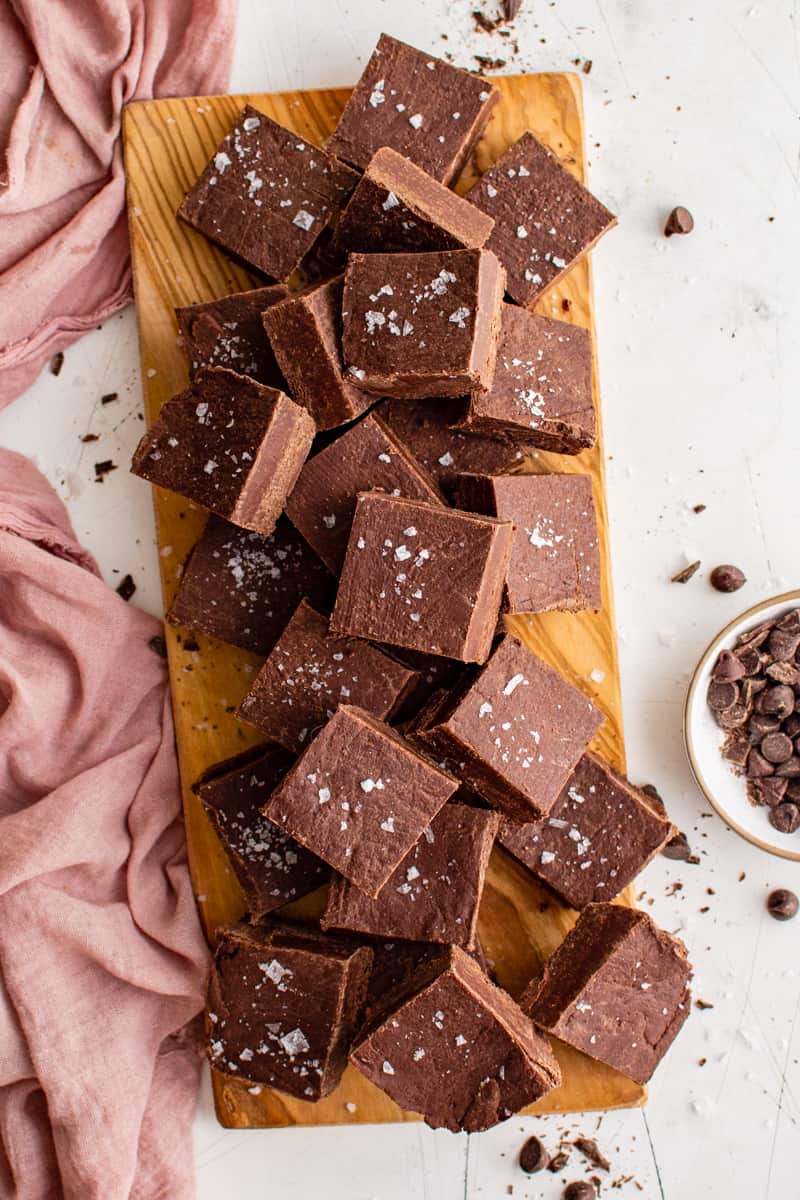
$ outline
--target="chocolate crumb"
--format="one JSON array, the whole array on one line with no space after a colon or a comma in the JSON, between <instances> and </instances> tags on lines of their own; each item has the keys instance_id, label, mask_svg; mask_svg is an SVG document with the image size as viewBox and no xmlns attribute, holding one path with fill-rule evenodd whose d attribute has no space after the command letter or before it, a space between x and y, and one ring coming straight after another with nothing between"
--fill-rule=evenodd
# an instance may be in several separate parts
<instances>
[{"instance_id":1,"label":"chocolate crumb","mask_svg":"<svg viewBox=\"0 0 800 1200\"><path fill-rule=\"evenodd\" d=\"M695 998L695 1006L699 1009L703 1011L713 1009L714 1005L699 998Z\"/></svg>"},{"instance_id":2,"label":"chocolate crumb","mask_svg":"<svg viewBox=\"0 0 800 1200\"><path fill-rule=\"evenodd\" d=\"M581 1137L574 1140L574 1146L595 1166L607 1171L610 1169L610 1162L600 1150L595 1139L589 1138Z\"/></svg>"},{"instance_id":3,"label":"chocolate crumb","mask_svg":"<svg viewBox=\"0 0 800 1200\"><path fill-rule=\"evenodd\" d=\"M703 1057L698 1060L698 1065L701 1067L705 1066L707 1062L707 1057Z\"/></svg>"},{"instance_id":4,"label":"chocolate crumb","mask_svg":"<svg viewBox=\"0 0 800 1200\"><path fill-rule=\"evenodd\" d=\"M677 206L672 210L667 219L664 230L664 236L669 237L675 234L685 235L691 233L694 227L694 220L689 210L681 206Z\"/></svg>"},{"instance_id":5,"label":"chocolate crumb","mask_svg":"<svg viewBox=\"0 0 800 1200\"><path fill-rule=\"evenodd\" d=\"M582 68L582 72L586 75L590 74L592 69L593 64L593 60L586 60L583 64Z\"/></svg>"},{"instance_id":6,"label":"chocolate crumb","mask_svg":"<svg viewBox=\"0 0 800 1200\"><path fill-rule=\"evenodd\" d=\"M694 575L700 567L701 563L700 559L686 566L671 577L671 581L683 584L687 583Z\"/></svg>"},{"instance_id":7,"label":"chocolate crumb","mask_svg":"<svg viewBox=\"0 0 800 1200\"><path fill-rule=\"evenodd\" d=\"M148 645L152 651L162 658L167 658L167 649L164 637L160 635L156 635L149 640Z\"/></svg>"},{"instance_id":8,"label":"chocolate crumb","mask_svg":"<svg viewBox=\"0 0 800 1200\"><path fill-rule=\"evenodd\" d=\"M58 376L62 368L64 361L64 352L59 352L54 355L50 361L49 368L51 372L54 376Z\"/></svg>"},{"instance_id":9,"label":"chocolate crumb","mask_svg":"<svg viewBox=\"0 0 800 1200\"><path fill-rule=\"evenodd\" d=\"M532 1136L524 1142L519 1155L519 1164L522 1170L528 1174L538 1173L549 1165L550 1157L539 1138Z\"/></svg>"},{"instance_id":10,"label":"chocolate crumb","mask_svg":"<svg viewBox=\"0 0 800 1200\"><path fill-rule=\"evenodd\" d=\"M665 844L661 851L661 856L675 861L690 862L692 859L691 849L686 835L682 832L679 832Z\"/></svg>"},{"instance_id":11,"label":"chocolate crumb","mask_svg":"<svg viewBox=\"0 0 800 1200\"><path fill-rule=\"evenodd\" d=\"M473 20L477 29L484 32L492 33L496 31L501 23L502 18L493 19L480 10L473 10L472 14Z\"/></svg>"},{"instance_id":12,"label":"chocolate crumb","mask_svg":"<svg viewBox=\"0 0 800 1200\"><path fill-rule=\"evenodd\" d=\"M563 298L561 302L561 307L563 311L567 312L571 309L572 305L572 301L568 298Z\"/></svg>"},{"instance_id":13,"label":"chocolate crumb","mask_svg":"<svg viewBox=\"0 0 800 1200\"><path fill-rule=\"evenodd\" d=\"M86 433L80 437L80 441L86 444L100 440L99 439L99 435L91 433Z\"/></svg>"},{"instance_id":14,"label":"chocolate crumb","mask_svg":"<svg viewBox=\"0 0 800 1200\"><path fill-rule=\"evenodd\" d=\"M586 1180L570 1182L564 1189L562 1193L562 1200L596 1200L597 1195L597 1191L593 1183Z\"/></svg>"},{"instance_id":15,"label":"chocolate crumb","mask_svg":"<svg viewBox=\"0 0 800 1200\"><path fill-rule=\"evenodd\" d=\"M101 396L101 404L104 405L114 402L118 400L118 392L111 392Z\"/></svg>"},{"instance_id":16,"label":"chocolate crumb","mask_svg":"<svg viewBox=\"0 0 800 1200\"><path fill-rule=\"evenodd\" d=\"M705 504L701 503L693 506L693 513L699 514L705 511L707 507Z\"/></svg>"},{"instance_id":17,"label":"chocolate crumb","mask_svg":"<svg viewBox=\"0 0 800 1200\"><path fill-rule=\"evenodd\" d=\"M504 59L475 54L473 56L483 70L493 70L503 68L506 64L506 60Z\"/></svg>"},{"instance_id":18,"label":"chocolate crumb","mask_svg":"<svg viewBox=\"0 0 800 1200\"><path fill-rule=\"evenodd\" d=\"M556 1173L562 1170L567 1164L569 1160L569 1155L563 1151L560 1151L552 1157L547 1169L552 1173Z\"/></svg>"},{"instance_id":19,"label":"chocolate crumb","mask_svg":"<svg viewBox=\"0 0 800 1200\"><path fill-rule=\"evenodd\" d=\"M95 481L102 481L107 474L117 469L117 465L110 459L94 463Z\"/></svg>"},{"instance_id":20,"label":"chocolate crumb","mask_svg":"<svg viewBox=\"0 0 800 1200\"><path fill-rule=\"evenodd\" d=\"M742 587L746 581L746 577L738 567L730 564L724 564L714 568L709 577L711 585L718 591L724 593L732 593Z\"/></svg>"},{"instance_id":21,"label":"chocolate crumb","mask_svg":"<svg viewBox=\"0 0 800 1200\"><path fill-rule=\"evenodd\" d=\"M766 904L767 910L772 917L779 921L786 921L794 918L798 910L798 896L789 889L775 889L767 898Z\"/></svg>"},{"instance_id":22,"label":"chocolate crumb","mask_svg":"<svg viewBox=\"0 0 800 1200\"><path fill-rule=\"evenodd\" d=\"M505 18L508 22L514 20L520 11L522 4L522 0L504 0L504 6Z\"/></svg>"},{"instance_id":23,"label":"chocolate crumb","mask_svg":"<svg viewBox=\"0 0 800 1200\"><path fill-rule=\"evenodd\" d=\"M747 872L743 871L739 874L738 881L739 882L743 882L746 878L746 873Z\"/></svg>"},{"instance_id":24,"label":"chocolate crumb","mask_svg":"<svg viewBox=\"0 0 800 1200\"><path fill-rule=\"evenodd\" d=\"M127 573L116 588L117 594L125 601L130 600L136 591L136 585L131 575Z\"/></svg>"}]
</instances>

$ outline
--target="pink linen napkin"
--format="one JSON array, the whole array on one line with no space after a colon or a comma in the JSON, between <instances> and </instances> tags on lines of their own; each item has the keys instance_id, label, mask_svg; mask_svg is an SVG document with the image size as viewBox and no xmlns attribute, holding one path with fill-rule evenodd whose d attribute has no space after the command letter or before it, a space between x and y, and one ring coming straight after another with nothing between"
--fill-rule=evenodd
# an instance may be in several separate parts
<instances>
[{"instance_id":1,"label":"pink linen napkin","mask_svg":"<svg viewBox=\"0 0 800 1200\"><path fill-rule=\"evenodd\" d=\"M124 209L124 176L119 132L123 105L133 99L224 91L229 77L237 0L18 0L0 0L0 409L28 387L48 358L131 300L128 234Z\"/></svg>"},{"instance_id":2,"label":"pink linen napkin","mask_svg":"<svg viewBox=\"0 0 800 1200\"><path fill-rule=\"evenodd\" d=\"M182 1200L193 1195L190 1125L196 1100L199 1060L189 1025L201 1007L208 960L188 877L165 662L149 645L161 623L125 603L100 579L91 556L78 545L61 501L27 459L0 449L0 1196L24 1200L65 1197L69 1200Z\"/></svg>"}]
</instances>

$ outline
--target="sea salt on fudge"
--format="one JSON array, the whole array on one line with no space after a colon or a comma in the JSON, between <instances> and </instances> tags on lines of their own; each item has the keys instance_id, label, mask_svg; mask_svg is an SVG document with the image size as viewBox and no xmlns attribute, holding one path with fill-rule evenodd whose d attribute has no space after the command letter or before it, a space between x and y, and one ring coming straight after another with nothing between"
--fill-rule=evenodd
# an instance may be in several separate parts
<instances>
[{"instance_id":1,"label":"sea salt on fudge","mask_svg":"<svg viewBox=\"0 0 800 1200\"><path fill-rule=\"evenodd\" d=\"M403 156L386 145L375 153L345 208L337 229L336 240L341 250L352 252L421 252L483 247L493 228L494 221Z\"/></svg>"},{"instance_id":2,"label":"sea salt on fudge","mask_svg":"<svg viewBox=\"0 0 800 1200\"><path fill-rule=\"evenodd\" d=\"M308 413L282 393L224 368L204 368L187 390L163 404L157 419L138 444L131 471L157 485L176 492L237 525L267 536L272 532L313 441L314 425Z\"/></svg>"},{"instance_id":3,"label":"sea salt on fudge","mask_svg":"<svg viewBox=\"0 0 800 1200\"><path fill-rule=\"evenodd\" d=\"M539 316L513 305L504 304L494 378L489 391L473 391L463 427L472 431L515 438L542 449L559 453L576 454L595 444L596 420L592 391L592 353L590 331L567 323Z\"/></svg>"},{"instance_id":4,"label":"sea salt on fudge","mask_svg":"<svg viewBox=\"0 0 800 1200\"><path fill-rule=\"evenodd\" d=\"M474 948L477 930L478 911L490 854L499 823L497 813L450 802L443 807L382 889L377 899L370 899L342 877L333 877L327 907L321 922L322 927L354 931L377 936L431 943L455 944L470 950Z\"/></svg>"},{"instance_id":5,"label":"sea salt on fudge","mask_svg":"<svg viewBox=\"0 0 800 1200\"><path fill-rule=\"evenodd\" d=\"M379 493L361 493L358 497L331 625L333 631L470 662L484 662L490 652L511 546L513 528L510 523Z\"/></svg>"},{"instance_id":6,"label":"sea salt on fudge","mask_svg":"<svg viewBox=\"0 0 800 1200\"><path fill-rule=\"evenodd\" d=\"M427 713L413 735L439 761L443 761L465 784L514 821L531 821L549 814L575 766L603 720L601 712L576 688L509 634L499 642L487 664L473 678Z\"/></svg>"},{"instance_id":7,"label":"sea salt on fudge","mask_svg":"<svg viewBox=\"0 0 800 1200\"><path fill-rule=\"evenodd\" d=\"M382 719L390 719L416 681L418 675L365 641L331 635L327 618L302 601L266 660L239 708L237 716L257 728L272 740L297 753L332 715L339 703L346 701Z\"/></svg>"},{"instance_id":8,"label":"sea salt on fudge","mask_svg":"<svg viewBox=\"0 0 800 1200\"><path fill-rule=\"evenodd\" d=\"M505 278L497 258L487 250L455 250L420 254L350 254L345 277L343 304L343 357L351 379L366 391L406 399L464 395L471 390L490 387L494 372Z\"/></svg>"},{"instance_id":9,"label":"sea salt on fudge","mask_svg":"<svg viewBox=\"0 0 800 1200\"><path fill-rule=\"evenodd\" d=\"M590 475L541 475L491 476L465 475L457 478L454 490L455 503L462 509L494 516L514 524L513 544L506 579L505 602L509 613L533 613L557 610L599 609L601 605L601 572L597 523Z\"/></svg>"},{"instance_id":10,"label":"sea salt on fudge","mask_svg":"<svg viewBox=\"0 0 800 1200\"><path fill-rule=\"evenodd\" d=\"M379 417L370 413L327 447L307 461L286 504L286 514L332 572L339 574L344 559L358 491L379 491L435 504L443 504L443 498L425 471Z\"/></svg>"},{"instance_id":11,"label":"sea salt on fudge","mask_svg":"<svg viewBox=\"0 0 800 1200\"><path fill-rule=\"evenodd\" d=\"M408 981L407 994L375 1018L352 1050L351 1061L403 1109L420 1113L431 1127L470 1132L485 1130L513 1115L560 1084L562 1076L549 1044L509 995L490 982L473 958L454 945L420 966Z\"/></svg>"},{"instance_id":12,"label":"sea salt on fudge","mask_svg":"<svg viewBox=\"0 0 800 1200\"><path fill-rule=\"evenodd\" d=\"M263 313L263 326L277 360L288 382L292 396L306 407L321 430L333 428L353 420L369 406L371 399L343 374L341 343L341 318L343 275L286 299Z\"/></svg>"},{"instance_id":13,"label":"sea salt on fudge","mask_svg":"<svg viewBox=\"0 0 800 1200\"><path fill-rule=\"evenodd\" d=\"M185 563L178 588L166 618L171 623L202 633L263 656L269 653L301 599L305 596L315 607L325 608L334 601L335 580L287 519L280 517L272 534L266 537L240 528L212 515Z\"/></svg>"},{"instance_id":14,"label":"sea salt on fudge","mask_svg":"<svg viewBox=\"0 0 800 1200\"><path fill-rule=\"evenodd\" d=\"M375 897L457 786L456 780L427 761L395 731L357 707L341 705L311 743L265 807L265 814L370 896Z\"/></svg>"},{"instance_id":15,"label":"sea salt on fudge","mask_svg":"<svg viewBox=\"0 0 800 1200\"><path fill-rule=\"evenodd\" d=\"M333 1091L341 1079L364 1006L372 956L371 950L344 939L322 935L310 928L283 924L270 927L239 925L224 931L217 946L209 986L206 1015L207 1052L212 1068L242 1082L272 1087L299 1099L316 1101Z\"/></svg>"},{"instance_id":16,"label":"sea salt on fudge","mask_svg":"<svg viewBox=\"0 0 800 1200\"><path fill-rule=\"evenodd\" d=\"M616 218L576 179L567 171L550 151L527 131L481 178L466 195L469 201L495 219L495 228L487 244L496 254L506 269L508 294L519 304L530 305L597 242L601 235L616 224Z\"/></svg>"},{"instance_id":17,"label":"sea salt on fudge","mask_svg":"<svg viewBox=\"0 0 800 1200\"><path fill-rule=\"evenodd\" d=\"M294 757L278 746L261 746L215 765L205 772L193 786L226 852L247 900L249 919L255 923L270 912L311 892L328 879L329 868L261 814L260 809L294 762Z\"/></svg>"},{"instance_id":18,"label":"sea salt on fudge","mask_svg":"<svg viewBox=\"0 0 800 1200\"><path fill-rule=\"evenodd\" d=\"M190 374L193 378L202 367L215 366L227 367L268 387L285 390L286 385L264 331L261 315L268 308L286 298L288 292L283 283L267 287L228 295L213 301L175 308L183 346L189 361Z\"/></svg>"},{"instance_id":19,"label":"sea salt on fudge","mask_svg":"<svg viewBox=\"0 0 800 1200\"><path fill-rule=\"evenodd\" d=\"M251 106L247 105L182 203L177 215L199 232L249 266L277 280L286 280L312 249L322 233L335 220L359 178L356 172Z\"/></svg>"},{"instance_id":20,"label":"sea salt on fudge","mask_svg":"<svg viewBox=\"0 0 800 1200\"><path fill-rule=\"evenodd\" d=\"M643 1084L648 1081L689 1014L691 969L683 942L657 927L647 914L622 906L603 903L586 908L565 940L545 963L542 972L529 983L519 1003L534 1022L561 1040Z\"/></svg>"},{"instance_id":21,"label":"sea salt on fudge","mask_svg":"<svg viewBox=\"0 0 800 1200\"><path fill-rule=\"evenodd\" d=\"M342 114L336 129L325 145L329 153L364 169L378 149L387 146L404 155L441 183L448 184L458 176L499 99L499 90L487 80L450 65L383 33Z\"/></svg>"},{"instance_id":22,"label":"sea salt on fudge","mask_svg":"<svg viewBox=\"0 0 800 1200\"><path fill-rule=\"evenodd\" d=\"M533 823L503 822L498 837L499 842L538 878L554 890L568 905L580 909L596 901L613 900L641 871L676 832L668 819L656 810L646 795L594 754L587 752L579 761L568 783L546 819Z\"/></svg>"}]
</instances>

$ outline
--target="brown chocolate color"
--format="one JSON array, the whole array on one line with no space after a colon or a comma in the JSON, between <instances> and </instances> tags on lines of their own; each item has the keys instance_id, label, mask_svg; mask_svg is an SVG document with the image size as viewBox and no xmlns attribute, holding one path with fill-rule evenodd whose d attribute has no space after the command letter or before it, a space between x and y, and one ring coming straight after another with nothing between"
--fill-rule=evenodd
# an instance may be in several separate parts
<instances>
[{"instance_id":1,"label":"brown chocolate color","mask_svg":"<svg viewBox=\"0 0 800 1200\"><path fill-rule=\"evenodd\" d=\"M561 1082L560 1070L549 1045L509 995L491 983L472 958L455 945L421 966L408 982L408 994L376 1017L353 1049L351 1061L403 1109L420 1112L430 1127L475 1132L490 1128L546 1094Z\"/></svg>"},{"instance_id":2,"label":"brown chocolate color","mask_svg":"<svg viewBox=\"0 0 800 1200\"><path fill-rule=\"evenodd\" d=\"M334 631L469 662L484 662L490 652L511 545L512 524L423 503L374 493L359 493L331 626Z\"/></svg>"},{"instance_id":3,"label":"brown chocolate color","mask_svg":"<svg viewBox=\"0 0 800 1200\"><path fill-rule=\"evenodd\" d=\"M342 704L305 751L266 806L265 814L371 897L376 896L442 806L456 789L456 781L421 757L414 748L389 727L358 708Z\"/></svg>"},{"instance_id":4,"label":"brown chocolate color","mask_svg":"<svg viewBox=\"0 0 800 1200\"><path fill-rule=\"evenodd\" d=\"M474 389L488 388L493 380L505 277L497 258L488 250L456 250L416 254L351 254L348 259L343 296L343 356L350 378L367 392L407 399L463 395Z\"/></svg>"},{"instance_id":5,"label":"brown chocolate color","mask_svg":"<svg viewBox=\"0 0 800 1200\"><path fill-rule=\"evenodd\" d=\"M358 180L358 173L247 104L179 208L177 215L202 234L246 264L277 280L287 280L339 213Z\"/></svg>"},{"instance_id":6,"label":"brown chocolate color","mask_svg":"<svg viewBox=\"0 0 800 1200\"><path fill-rule=\"evenodd\" d=\"M371 950L343 938L326 937L309 928L284 924L269 927L240 925L223 931L215 953L208 994L206 1017L207 1052L212 1067L236 1080L272 1087L302 1100L318 1100L335 1089L341 1078L364 1005L371 962Z\"/></svg>"},{"instance_id":7,"label":"brown chocolate color","mask_svg":"<svg viewBox=\"0 0 800 1200\"><path fill-rule=\"evenodd\" d=\"M158 418L141 440L134 455L131 471L152 483L178 493L239 526L267 536L271 534L311 446L315 427L307 412L282 393L224 368L204 368L187 390L163 404Z\"/></svg>"},{"instance_id":8,"label":"brown chocolate color","mask_svg":"<svg viewBox=\"0 0 800 1200\"><path fill-rule=\"evenodd\" d=\"M435 944L405 941L400 939L376 940L369 943L373 952L373 962L368 986L364 1025L371 1024L374 1017L384 1010L394 995L402 996L407 993L409 980L418 968L441 954L441 947Z\"/></svg>"},{"instance_id":9,"label":"brown chocolate color","mask_svg":"<svg viewBox=\"0 0 800 1200\"><path fill-rule=\"evenodd\" d=\"M506 269L508 294L519 304L529 306L597 242L601 235L616 224L616 218L571 174L547 148L527 131L481 178L466 195L469 201L495 219L495 228L487 244L496 254Z\"/></svg>"},{"instance_id":10,"label":"brown chocolate color","mask_svg":"<svg viewBox=\"0 0 800 1200\"><path fill-rule=\"evenodd\" d=\"M449 184L458 176L499 99L499 90L490 82L446 63L383 33L342 114L336 129L325 145L328 152L364 169L376 151L385 145L406 156L441 183Z\"/></svg>"},{"instance_id":11,"label":"brown chocolate color","mask_svg":"<svg viewBox=\"0 0 800 1200\"><path fill-rule=\"evenodd\" d=\"M176 308L176 315L192 378L202 367L213 366L227 367L266 386L286 391L286 384L264 332L261 315L268 308L284 299L288 293L283 283L229 295L213 301Z\"/></svg>"},{"instance_id":12,"label":"brown chocolate color","mask_svg":"<svg viewBox=\"0 0 800 1200\"><path fill-rule=\"evenodd\" d=\"M683 942L657 927L647 914L622 906L604 903L589 906L581 915L577 923L524 992L519 1004L533 1021L568 1044L609 1065L642 1084L646 1083L689 1015L691 1000L689 985L691 969Z\"/></svg>"}]
</instances>

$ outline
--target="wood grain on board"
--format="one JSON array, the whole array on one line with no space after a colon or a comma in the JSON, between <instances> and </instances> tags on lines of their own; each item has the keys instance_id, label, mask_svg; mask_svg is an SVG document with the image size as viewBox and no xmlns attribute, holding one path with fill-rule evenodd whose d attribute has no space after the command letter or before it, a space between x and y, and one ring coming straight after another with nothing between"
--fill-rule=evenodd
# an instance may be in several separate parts
<instances>
[{"instance_id":1,"label":"wood grain on board","mask_svg":"<svg viewBox=\"0 0 800 1200\"><path fill-rule=\"evenodd\" d=\"M175 217L175 210L246 102L318 145L334 127L349 91L341 89L278 94L195 98L137 102L126 108L124 130L133 267L147 422L154 420L164 400L186 386L188 370L178 340L174 308L254 286L249 274ZM234 711L251 682L259 660L230 646L168 627L166 631L191 872L202 918L211 942L220 925L236 920L245 908L237 882L190 785L206 767L261 740L254 731L236 721ZM575 458L541 453L526 462L526 470L589 473L593 478L603 561L604 606L601 613L555 613L511 619L514 632L597 701L607 718L593 746L615 766L625 769L613 610L601 432L597 447ZM576 918L499 848L493 853L480 916L480 938L502 984L512 991L519 988L562 939ZM463 191L527 129L542 139L579 178L584 172L580 86L577 76L562 74L496 78L503 97L457 190ZM246 1127L303 1124L368 1123L419 1119L403 1111L351 1067L336 1092L319 1103L302 1102L266 1089L254 1096L242 1085L216 1075L214 1087L219 1119L225 1126ZM556 1047L565 1084L532 1108L536 1112L602 1109L642 1104L646 1091L622 1075L559 1043ZM156 488L154 492L165 606L172 600L184 559L202 529L206 514L178 496ZM587 258L541 299L536 311L593 329L591 269ZM288 916L309 917L320 913L324 897L319 893L284 909Z\"/></svg>"}]
</instances>

